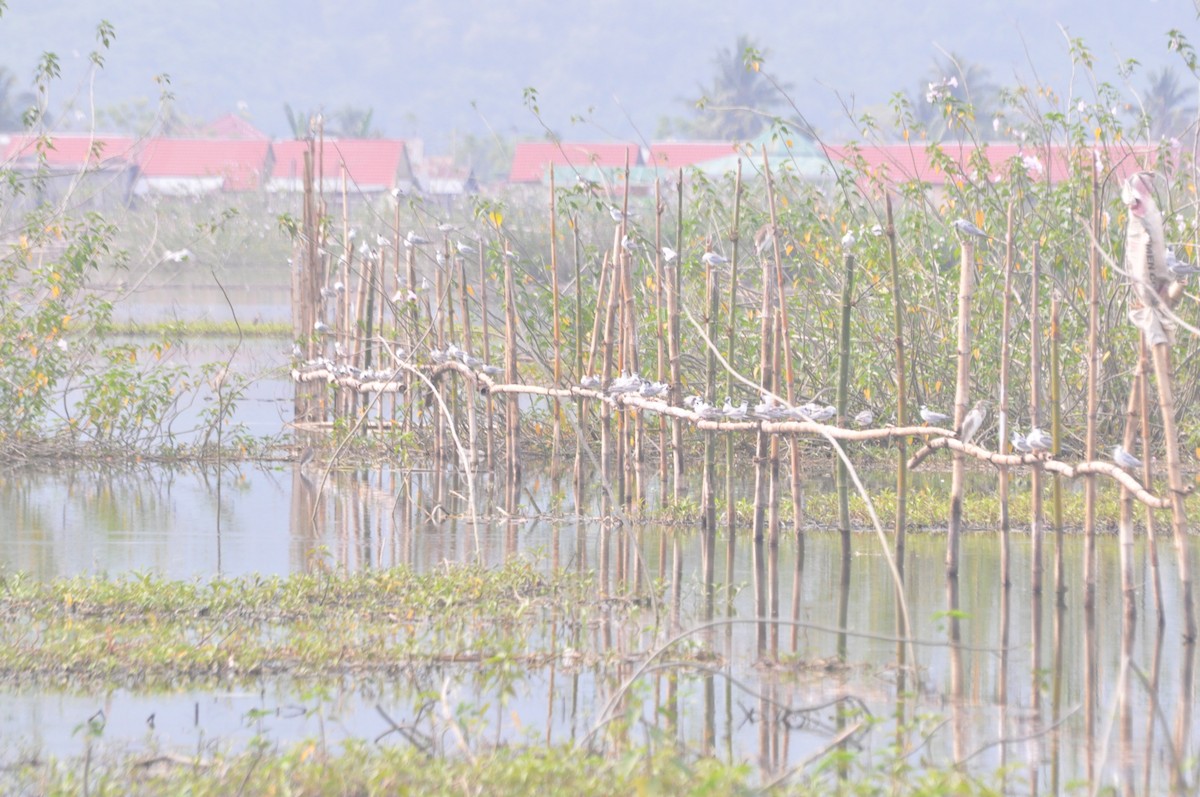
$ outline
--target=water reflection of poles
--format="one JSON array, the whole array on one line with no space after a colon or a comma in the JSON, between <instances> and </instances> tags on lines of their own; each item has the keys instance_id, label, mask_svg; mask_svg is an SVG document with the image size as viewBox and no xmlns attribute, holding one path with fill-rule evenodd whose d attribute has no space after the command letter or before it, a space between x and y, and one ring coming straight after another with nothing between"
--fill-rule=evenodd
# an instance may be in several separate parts
<instances>
[{"instance_id":1,"label":"water reflection of poles","mask_svg":"<svg viewBox=\"0 0 1200 797\"><path fill-rule=\"evenodd\" d=\"M1155 731L1157 724L1157 716L1160 706L1158 689L1163 645L1165 638L1165 627L1161 624L1156 627L1154 652L1146 691L1148 692L1146 724L1146 737L1143 762L1143 787L1140 794L1146 795L1151 794L1151 785L1153 768Z\"/></svg>"},{"instance_id":2,"label":"water reflection of poles","mask_svg":"<svg viewBox=\"0 0 1200 797\"><path fill-rule=\"evenodd\" d=\"M1030 708L1030 724L1036 728L1042 720L1042 661L1043 657L1042 644L1042 632L1043 620L1041 591L1031 592L1030 609ZM1029 781L1032 793L1036 794L1040 778L1039 772L1041 756L1035 754L1030 764Z\"/></svg>"},{"instance_id":3,"label":"water reflection of poles","mask_svg":"<svg viewBox=\"0 0 1200 797\"><path fill-rule=\"evenodd\" d=\"M1002 586L1000 597L999 659L995 698L998 709L997 735L1001 740L1008 737L1008 680L1009 658L1010 610L1011 591L1007 583ZM999 749L1000 759L999 771L1001 778L1001 793L1007 793L1008 777L1008 744L1001 744ZM999 438L1002 445L1006 438L1001 434Z\"/></svg>"},{"instance_id":4,"label":"water reflection of poles","mask_svg":"<svg viewBox=\"0 0 1200 797\"><path fill-rule=\"evenodd\" d=\"M1052 628L1052 649L1050 726L1054 729L1051 734L1051 780L1048 791L1053 794L1058 794L1061 770L1061 731L1059 724L1062 716L1061 709L1064 683L1063 674L1064 648L1064 621L1066 606L1064 601L1056 600L1054 604L1054 614Z\"/></svg>"}]
</instances>

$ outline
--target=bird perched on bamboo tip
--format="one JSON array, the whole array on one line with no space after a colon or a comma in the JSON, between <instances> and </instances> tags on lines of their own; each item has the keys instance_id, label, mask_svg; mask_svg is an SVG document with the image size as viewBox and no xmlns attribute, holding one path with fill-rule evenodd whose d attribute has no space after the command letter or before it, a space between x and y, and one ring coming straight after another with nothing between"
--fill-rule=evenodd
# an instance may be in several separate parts
<instances>
[{"instance_id":1,"label":"bird perched on bamboo tip","mask_svg":"<svg viewBox=\"0 0 1200 797\"><path fill-rule=\"evenodd\" d=\"M957 219L951 223L957 233L961 236L966 235L978 238L988 238L987 234L981 229L967 219Z\"/></svg>"},{"instance_id":2,"label":"bird perched on bamboo tip","mask_svg":"<svg viewBox=\"0 0 1200 797\"><path fill-rule=\"evenodd\" d=\"M710 251L703 254L702 258L702 262L710 267L725 264L729 262L728 258L725 257L716 252Z\"/></svg>"},{"instance_id":3,"label":"bird perched on bamboo tip","mask_svg":"<svg viewBox=\"0 0 1200 797\"><path fill-rule=\"evenodd\" d=\"M1125 469L1134 469L1143 467L1143 462L1125 450L1122 445L1116 445L1112 451L1112 460L1119 466Z\"/></svg>"},{"instance_id":4,"label":"bird perched on bamboo tip","mask_svg":"<svg viewBox=\"0 0 1200 797\"><path fill-rule=\"evenodd\" d=\"M965 416L957 434L959 440L963 443L968 443L980 429L987 417L989 402L985 400L979 400Z\"/></svg>"}]
</instances>

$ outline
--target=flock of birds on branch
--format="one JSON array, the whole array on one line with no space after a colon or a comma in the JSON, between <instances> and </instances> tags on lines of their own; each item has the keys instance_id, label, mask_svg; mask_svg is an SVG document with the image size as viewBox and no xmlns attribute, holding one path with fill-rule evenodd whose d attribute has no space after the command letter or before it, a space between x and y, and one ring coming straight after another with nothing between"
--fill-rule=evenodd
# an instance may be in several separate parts
<instances>
[{"instance_id":1,"label":"flock of birds on branch","mask_svg":"<svg viewBox=\"0 0 1200 797\"><path fill-rule=\"evenodd\" d=\"M683 400L683 406L704 421L829 422L837 417L837 408L813 401L794 407L780 403L775 396L764 393L761 401L752 407L745 401L737 405L727 396L721 406L710 404L703 396L693 395ZM625 373L605 385L599 376L591 375L581 378L579 387L613 397L632 395L664 402L671 391L668 384L645 379L636 374ZM347 379L365 383L396 380L397 371L359 369L323 358L304 363L303 370L327 369L331 378ZM444 350L430 349L431 360L436 365L455 362L488 377L501 376L503 369L490 365L450 342ZM1020 454L1049 455L1054 445L1052 435L1035 425L1026 435L1014 430L1009 441L1014 451ZM954 435L961 443L968 444L983 427L991 403L982 399L966 415ZM1200 267L1180 260L1171 247L1165 249L1165 267L1173 278L1181 280L1200 274ZM1112 460L1121 468L1129 470L1143 467L1143 462L1118 445L1111 450ZM965 218L952 221L952 227L960 236L988 239L987 233ZM922 405L919 413L923 423L934 426L950 422L952 417ZM399 241L407 248L429 245L432 241L416 231L410 231ZM634 255L647 245L626 232L619 243L624 251ZM613 221L624 226L637 215L611 205L607 208ZM853 423L861 429L875 423L875 414L870 408L853 415ZM706 266L715 267L728 263L729 259L715 251L708 250L700 258ZM321 290L322 301L340 297L346 292L341 281ZM459 256L477 255L480 249L458 239L453 244ZM671 262L678 260L678 253L669 246L661 246L664 261ZM333 331L321 319L314 326L315 335L324 336ZM460 228L448 223L437 225L438 232L448 236ZM768 238L760 233L756 238L756 248L761 256ZM852 247L857 239L851 230L842 239L843 246ZM397 292L393 302L415 301L415 296L410 290L406 297ZM391 246L391 239L378 235L379 247ZM446 256L440 250L435 257L440 267L446 263ZM374 254L364 242L362 249L364 257ZM877 224L872 233L883 234ZM505 251L504 257L516 257L513 253Z\"/></svg>"}]
</instances>

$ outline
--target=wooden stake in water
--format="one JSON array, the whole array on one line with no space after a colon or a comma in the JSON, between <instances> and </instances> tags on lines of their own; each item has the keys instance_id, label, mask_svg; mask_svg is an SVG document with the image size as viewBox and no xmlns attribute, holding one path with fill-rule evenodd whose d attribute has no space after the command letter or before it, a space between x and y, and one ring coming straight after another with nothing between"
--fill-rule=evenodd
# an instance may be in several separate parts
<instances>
[{"instance_id":1,"label":"wooden stake in water","mask_svg":"<svg viewBox=\"0 0 1200 797\"><path fill-rule=\"evenodd\" d=\"M1051 434L1054 451L1060 451L1062 443L1061 418L1061 393L1059 296L1056 288L1051 294L1050 333L1051 352L1050 363L1050 396ZM1063 522L1062 479L1061 474L1054 473L1052 477L1052 512L1055 536L1055 549L1054 574L1056 595L1060 603L1064 600L1066 591L1063 540Z\"/></svg>"},{"instance_id":2,"label":"wooden stake in water","mask_svg":"<svg viewBox=\"0 0 1200 797\"><path fill-rule=\"evenodd\" d=\"M738 320L737 316L738 268L739 264L738 227L740 206L742 163L740 157L736 162L733 216L729 238L731 242L730 277L728 300L726 361L730 368L726 376L726 396L734 395L734 381L733 368L736 361L735 337ZM727 504L726 519L727 532L730 538L735 537L736 517L736 503L734 499L734 434L725 435L726 473L725 491ZM756 484L754 534L756 540L762 540L762 529L759 470L756 465ZM765 455L765 437L761 432L758 436L758 447L763 448L760 457ZM760 353L760 373L765 377L761 357L768 356L764 347ZM767 336L765 333L760 343L762 347L767 346ZM765 315L763 321L763 332L767 332ZM766 307L766 294L764 294L764 311ZM768 385L763 384L764 389L770 389Z\"/></svg>"},{"instance_id":3,"label":"wooden stake in water","mask_svg":"<svg viewBox=\"0 0 1200 797\"><path fill-rule=\"evenodd\" d=\"M655 290L655 303L656 381L667 382L668 364L666 360L665 321L664 255L662 251L662 214L664 209L661 193L661 182L656 179L654 185L655 217L654 270ZM669 457L666 416L658 414L658 427L660 504L667 504L669 477Z\"/></svg>"},{"instance_id":4,"label":"wooden stake in water","mask_svg":"<svg viewBox=\"0 0 1200 797\"><path fill-rule=\"evenodd\" d=\"M683 172L681 168L677 175L677 222L675 244L676 258L667 264L670 281L667 293L668 315L668 354L670 361L671 387L671 401L674 406L679 406L682 402L680 329L681 277L682 261L685 255L683 244ZM673 465L672 493L673 501L677 504L682 497L684 462L683 439L683 425L681 419L672 417L672 443Z\"/></svg>"},{"instance_id":5,"label":"wooden stake in water","mask_svg":"<svg viewBox=\"0 0 1200 797\"><path fill-rule=\"evenodd\" d=\"M504 258L505 330L505 376L508 383L517 384L519 380L518 367L517 327L515 305L515 292L513 281L511 258ZM514 393L507 393L506 412L506 462L509 484L513 485L519 480L521 471L519 439L520 435L520 422L518 396Z\"/></svg>"},{"instance_id":6,"label":"wooden stake in water","mask_svg":"<svg viewBox=\"0 0 1200 797\"><path fill-rule=\"evenodd\" d=\"M715 432L704 431L704 459L702 489L702 501L704 521L704 528L710 538L715 539L716 525L715 484ZM707 308L706 333L710 342L716 339L719 305L719 298L716 272L711 264L706 263L706 302ZM711 401L715 390L716 372L716 358L711 345L706 347L705 370L706 400ZM711 251L710 245L705 251Z\"/></svg>"},{"instance_id":7,"label":"wooden stake in water","mask_svg":"<svg viewBox=\"0 0 1200 797\"><path fill-rule=\"evenodd\" d=\"M1014 205L1010 202L1007 208L1005 245L1004 278L1000 348L998 427L998 451L1005 452L1009 443L1009 371L1011 359L1010 349L1012 278L1014 267ZM1009 489L1009 473L1007 465L999 467L999 485L1001 536L1001 581L1006 590L1011 584L1011 575L1009 569L1009 533L1010 529L1008 509Z\"/></svg>"},{"instance_id":8,"label":"wooden stake in water","mask_svg":"<svg viewBox=\"0 0 1200 797\"><path fill-rule=\"evenodd\" d=\"M961 252L958 303L958 318L956 387L954 411L955 429L961 429L965 418L970 408L970 366L972 354L972 337L971 333L972 299L975 285L974 240L970 234L959 234ZM952 460L952 476L946 562L947 577L951 579L957 578L959 561L959 540L962 523L962 509L965 474L965 454L955 450Z\"/></svg>"},{"instance_id":9,"label":"wooden stake in water","mask_svg":"<svg viewBox=\"0 0 1200 797\"><path fill-rule=\"evenodd\" d=\"M845 251L843 258L844 267L839 336L839 368L836 398L838 425L843 426L846 420L851 366L851 342L850 325L854 283L855 259L852 251ZM851 530L849 508L849 480L845 464L838 456L836 470L838 498L839 528L842 540L842 556L847 560L851 554Z\"/></svg>"},{"instance_id":10,"label":"wooden stake in water","mask_svg":"<svg viewBox=\"0 0 1200 797\"><path fill-rule=\"evenodd\" d=\"M1097 456L1097 426L1099 410L1099 386L1101 355L1099 342L1100 286L1099 242L1102 232L1102 219L1103 209L1100 195L1099 172L1094 168L1088 168L1092 175L1091 198L1092 202L1091 225L1092 230L1088 261L1089 279L1087 372L1087 412L1084 460L1093 461ZM1084 530L1085 536L1083 569L1084 581L1084 606L1093 606L1096 582L1095 513L1096 486L1094 473L1084 476ZM1089 167L1093 155L1086 153Z\"/></svg>"},{"instance_id":11,"label":"wooden stake in water","mask_svg":"<svg viewBox=\"0 0 1200 797\"><path fill-rule=\"evenodd\" d=\"M1030 325L1030 395L1029 413L1031 425L1040 424L1041 362L1040 288L1040 261L1039 242L1035 241L1031 266ZM1044 528L1042 483L1043 479L1043 466L1039 463L1034 463L1031 469L1031 569L1030 589L1036 595L1041 595L1043 584L1043 540Z\"/></svg>"},{"instance_id":12,"label":"wooden stake in water","mask_svg":"<svg viewBox=\"0 0 1200 797\"><path fill-rule=\"evenodd\" d=\"M774 269L778 318L779 340L782 344L784 395L790 405L794 406L796 402L794 364L790 338L790 327L782 263L782 253L780 248L774 182L765 145L763 145L761 153L766 184L770 223L771 251ZM799 538L803 533L803 502L800 448L798 435L789 435L789 444L793 531Z\"/></svg>"},{"instance_id":13,"label":"wooden stake in water","mask_svg":"<svg viewBox=\"0 0 1200 797\"><path fill-rule=\"evenodd\" d=\"M481 248L479 260L479 292L482 356L485 365L491 365L490 326L490 313L487 265ZM487 468L490 472L493 468L493 427L494 401L490 391L486 398L485 454Z\"/></svg>"},{"instance_id":14,"label":"wooden stake in water","mask_svg":"<svg viewBox=\"0 0 1200 797\"><path fill-rule=\"evenodd\" d=\"M557 239L557 217L554 167L551 163L549 174L550 200L549 204L550 222L550 264L552 293L553 333L553 386L557 388L561 387L561 320L559 303L560 297L558 276ZM561 446L561 408L559 399L554 397L552 407L552 430L551 465L553 470L558 471L559 454Z\"/></svg>"},{"instance_id":15,"label":"wooden stake in water","mask_svg":"<svg viewBox=\"0 0 1200 797\"><path fill-rule=\"evenodd\" d=\"M762 296L760 314L760 344L758 374L758 382L764 391L774 392L774 336L775 324L774 311L775 303L770 276L769 260L763 259L761 265L761 284ZM756 545L755 551L760 553L760 547L765 538L765 515L770 495L768 460L771 436L760 428L756 436L754 512L753 517L753 538ZM733 464L730 444L727 463L730 473L726 499L733 504L732 477ZM732 329L735 303L730 299L730 324ZM730 348L730 364L733 353L731 333Z\"/></svg>"}]
</instances>

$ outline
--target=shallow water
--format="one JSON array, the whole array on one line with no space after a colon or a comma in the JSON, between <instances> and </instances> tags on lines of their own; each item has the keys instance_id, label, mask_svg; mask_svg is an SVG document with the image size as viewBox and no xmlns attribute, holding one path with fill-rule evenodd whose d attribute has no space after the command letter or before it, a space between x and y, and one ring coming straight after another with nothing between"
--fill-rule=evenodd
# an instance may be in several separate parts
<instances>
[{"instance_id":1,"label":"shallow water","mask_svg":"<svg viewBox=\"0 0 1200 797\"><path fill-rule=\"evenodd\" d=\"M677 737L716 754L759 761L766 774L800 761L827 745L839 722L832 709L762 722L772 711L763 694L795 710L845 693L857 697L876 716L887 717L896 708L895 604L891 576L878 538L869 531L853 534L847 581L843 579L840 535L809 529L801 540L786 534L777 548L754 544L743 527L730 545L724 534L711 543L695 527L603 523L595 496L576 511L570 483L534 473L521 481L518 504L504 506L504 484L482 475L474 486L482 521L474 525L466 515L467 484L455 473L378 468L324 473L318 462L302 471L289 463L273 466L242 464L218 471L145 467L130 471L7 471L0 475L0 512L9 531L0 555L0 572L26 571L41 579L85 573L154 572L177 578L289 573L331 566L353 569L406 564L422 570L477 557L494 564L515 556L531 557L544 565L593 569L611 594L635 594L656 580L664 585L662 605L644 609L635 623L604 623L588 631L591 645L629 663L597 668L543 668L521 675L508 693L469 668L429 668L420 678L387 684L373 678L320 686L265 679L257 689L144 694L122 690L100 697L7 687L0 719L0 735L24 749L69 755L83 751L82 723L104 709L104 744L117 748L159 745L189 751L209 744L234 746L258 733L279 743L314 737L372 739L390 729L377 707L395 719L415 716L422 691L449 689L485 714L477 721L499 740L578 739L590 729L615 686L630 674L649 641L642 630L657 621L684 630L710 620L735 620L695 634L694 641L716 653L715 673L692 672L679 680ZM1064 542L1065 603L1059 611L1052 596L1054 538L1046 538L1047 596L1036 602L1029 593L1030 545L1025 533L1012 535L1012 583L1005 617L997 532L965 535L958 582L963 646L956 658L946 644L949 608L942 534L911 534L905 566L908 606L921 670L907 706L949 720L932 735L926 751L942 762L968 757L983 772L1011 763L1046 786L1086 775L1088 759L1111 778L1122 761L1111 715L1121 672L1119 561L1115 537L1100 538L1096 628L1089 633L1081 603L1082 539L1068 535ZM1139 619L1132 661L1149 674L1157 643L1147 550L1141 541L1136 550ZM1170 713L1187 691L1176 613L1169 613L1161 652L1157 696ZM670 683L661 673L643 676L642 711L646 724L661 726ZM1131 691L1134 772L1139 772L1150 707L1145 687ZM1173 551L1165 537L1159 547L1167 607L1177 606ZM842 655L850 668L796 667L786 661L823 662ZM879 730L861 742L868 752L885 744ZM1166 754L1161 727L1153 742L1153 761ZM797 621L794 626L755 622L756 616ZM702 577L711 551L713 581ZM848 635L835 633L842 615Z\"/></svg>"}]
</instances>

